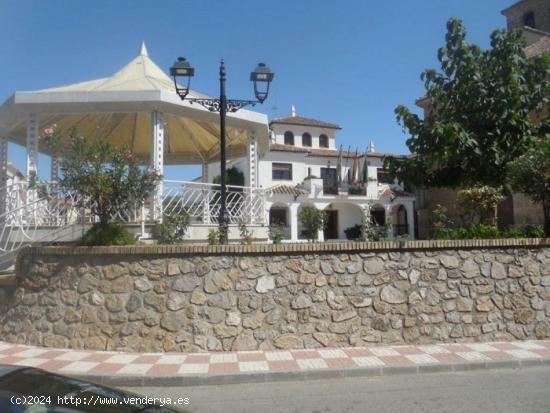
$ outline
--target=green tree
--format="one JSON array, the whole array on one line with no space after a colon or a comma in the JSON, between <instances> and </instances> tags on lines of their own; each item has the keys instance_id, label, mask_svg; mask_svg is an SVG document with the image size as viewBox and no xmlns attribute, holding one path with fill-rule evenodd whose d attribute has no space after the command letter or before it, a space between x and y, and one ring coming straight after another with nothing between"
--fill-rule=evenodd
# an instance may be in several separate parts
<instances>
[{"instance_id":1,"label":"green tree","mask_svg":"<svg viewBox=\"0 0 550 413\"><path fill-rule=\"evenodd\" d=\"M522 192L528 195L533 201L542 203L544 215L544 232L546 237L550 237L550 134L536 141L535 146L510 164L508 175L508 179L511 186L514 190Z\"/></svg>"},{"instance_id":2,"label":"green tree","mask_svg":"<svg viewBox=\"0 0 550 413\"><path fill-rule=\"evenodd\" d=\"M90 142L71 131L70 139L71 143L65 154L61 163L61 177L59 181L59 187L68 193L73 195L80 207L90 209L91 213L98 217L100 225L104 227L118 214L124 214L130 211L135 207L140 206L142 202L152 194L156 183L161 177L152 171L142 169L130 151L124 148L119 148L100 140Z\"/></svg>"},{"instance_id":3,"label":"green tree","mask_svg":"<svg viewBox=\"0 0 550 413\"><path fill-rule=\"evenodd\" d=\"M318 239L318 231L325 227L326 219L326 212L318 209L312 206L307 206L302 208L301 208L298 214L298 218L303 226L303 235L310 241L314 241Z\"/></svg>"},{"instance_id":4,"label":"green tree","mask_svg":"<svg viewBox=\"0 0 550 413\"><path fill-rule=\"evenodd\" d=\"M533 137L542 136L550 131L550 122L548 116L536 116L536 114L549 114L550 79L550 54L528 60L523 49L526 44L521 32L498 30L492 33L490 49L485 50L466 42L466 32L461 21L457 19L450 19L447 24L446 45L437 52L441 70L430 69L423 72L421 76L425 86L428 106L427 115L423 119L401 104L395 110L398 121L410 136L406 143L413 156L403 159L389 157L385 159L385 165L393 176L406 183L429 186L464 187L482 185L497 187L503 184L508 163L525 153L532 144Z\"/></svg>"}]
</instances>

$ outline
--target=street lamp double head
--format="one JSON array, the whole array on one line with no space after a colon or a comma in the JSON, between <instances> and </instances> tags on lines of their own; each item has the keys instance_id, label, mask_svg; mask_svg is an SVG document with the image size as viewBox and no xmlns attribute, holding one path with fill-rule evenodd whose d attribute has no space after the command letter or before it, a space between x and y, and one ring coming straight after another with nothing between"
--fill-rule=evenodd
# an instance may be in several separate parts
<instances>
[{"instance_id":1,"label":"street lamp double head","mask_svg":"<svg viewBox=\"0 0 550 413\"><path fill-rule=\"evenodd\" d=\"M265 63L259 63L250 75L250 79L253 83L256 101L248 100L235 100L235 102L241 102L247 105L253 105L256 103L262 103L267 99L271 82L274 78L274 74ZM173 78L176 92L182 100L186 99L189 92L190 88L190 79L194 76L195 70L186 58L182 57L178 57L176 61L170 69L170 74ZM225 67L222 60L220 67L220 80L225 80ZM202 101L206 99L187 99L189 101ZM183 80L179 83L177 79ZM219 100L217 99L209 99L212 100ZM239 106L243 107L244 105Z\"/></svg>"},{"instance_id":2,"label":"street lamp double head","mask_svg":"<svg viewBox=\"0 0 550 413\"><path fill-rule=\"evenodd\" d=\"M228 224L226 213L226 135L225 120L227 112L235 112L241 108L249 105L253 106L258 103L262 103L268 98L270 84L275 76L264 63L260 63L250 75L250 79L253 83L256 100L249 100L227 99L225 92L225 83L226 79L225 66L222 59L219 70L220 82L220 98L186 98L190 90L190 81L194 74L194 69L185 58L179 57L170 69L170 74L173 78L176 92L182 100L186 100L191 103L198 103L213 112L219 112L220 116L220 168L221 180L219 221L220 229L220 243L227 244ZM178 84L178 79L182 80Z\"/></svg>"}]
</instances>

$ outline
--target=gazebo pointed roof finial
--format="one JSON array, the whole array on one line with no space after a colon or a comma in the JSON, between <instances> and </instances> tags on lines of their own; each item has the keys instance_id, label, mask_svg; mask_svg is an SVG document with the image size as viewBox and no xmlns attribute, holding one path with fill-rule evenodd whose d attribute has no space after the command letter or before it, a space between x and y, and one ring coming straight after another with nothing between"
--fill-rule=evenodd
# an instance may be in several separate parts
<instances>
[{"instance_id":1,"label":"gazebo pointed roof finial","mask_svg":"<svg viewBox=\"0 0 550 413\"><path fill-rule=\"evenodd\" d=\"M138 54L138 56L148 56L148 53L146 45L144 41L142 41L140 47Z\"/></svg>"}]
</instances>

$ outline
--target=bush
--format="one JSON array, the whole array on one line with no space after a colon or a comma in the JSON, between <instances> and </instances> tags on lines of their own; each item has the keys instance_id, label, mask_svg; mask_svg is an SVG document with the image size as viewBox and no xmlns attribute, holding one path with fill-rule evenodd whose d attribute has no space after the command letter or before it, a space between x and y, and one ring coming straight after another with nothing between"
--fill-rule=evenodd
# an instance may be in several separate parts
<instances>
[{"instance_id":1,"label":"bush","mask_svg":"<svg viewBox=\"0 0 550 413\"><path fill-rule=\"evenodd\" d=\"M348 240L356 240L361 239L362 235L362 225L358 224L354 225L354 226L344 229L344 232Z\"/></svg>"},{"instance_id":2,"label":"bush","mask_svg":"<svg viewBox=\"0 0 550 413\"><path fill-rule=\"evenodd\" d=\"M159 244L172 244L179 243L183 241L189 224L190 218L186 212L181 212L173 212L165 215L162 223L156 225L153 229L153 237L158 240Z\"/></svg>"},{"instance_id":3,"label":"bush","mask_svg":"<svg viewBox=\"0 0 550 413\"><path fill-rule=\"evenodd\" d=\"M136 241L135 237L121 225L117 223L110 223L104 224L100 223L96 223L84 234L80 241L80 245L91 246L110 246L133 245Z\"/></svg>"},{"instance_id":4,"label":"bush","mask_svg":"<svg viewBox=\"0 0 550 413\"><path fill-rule=\"evenodd\" d=\"M304 207L298 212L298 217L304 228L302 232L303 236L311 241L317 240L318 236L318 231L324 228L326 220L326 213L323 211L316 208L317 207L307 206L309 207Z\"/></svg>"},{"instance_id":5,"label":"bush","mask_svg":"<svg viewBox=\"0 0 550 413\"><path fill-rule=\"evenodd\" d=\"M248 228L245 221L240 219L239 224L239 230L241 239L241 243L244 245L248 245L252 244L253 238L252 233Z\"/></svg>"},{"instance_id":6,"label":"bush","mask_svg":"<svg viewBox=\"0 0 550 413\"><path fill-rule=\"evenodd\" d=\"M219 245L219 239L220 235L218 230L216 229L210 229L208 233L207 239L209 245Z\"/></svg>"},{"instance_id":7,"label":"bush","mask_svg":"<svg viewBox=\"0 0 550 413\"><path fill-rule=\"evenodd\" d=\"M359 185L353 185L349 187L348 191L349 195L364 195L365 193L365 189L363 186Z\"/></svg>"},{"instance_id":8,"label":"bush","mask_svg":"<svg viewBox=\"0 0 550 413\"><path fill-rule=\"evenodd\" d=\"M453 240L468 239L488 239L511 238L535 238L544 237L544 232L542 228L533 225L529 225L523 228L513 228L499 229L495 226L482 224L474 224L470 226L447 230L445 233L440 233L438 237L433 237L436 239L449 239Z\"/></svg>"},{"instance_id":9,"label":"bush","mask_svg":"<svg viewBox=\"0 0 550 413\"><path fill-rule=\"evenodd\" d=\"M275 244L280 244L284 237L284 226L280 225L271 225L269 229L269 235L274 245Z\"/></svg>"},{"instance_id":10,"label":"bush","mask_svg":"<svg viewBox=\"0 0 550 413\"><path fill-rule=\"evenodd\" d=\"M75 196L78 206L90 210L92 214L98 217L100 222L105 225L116 216L126 213L139 206L152 194L161 176L154 171L142 169L137 159L128 148L119 148L103 140L90 141L80 136L73 130L70 134L70 146L61 146L59 142L60 136L49 138L53 142L48 145L54 150L64 154L61 164L61 177L58 183L60 189Z\"/></svg>"}]
</instances>

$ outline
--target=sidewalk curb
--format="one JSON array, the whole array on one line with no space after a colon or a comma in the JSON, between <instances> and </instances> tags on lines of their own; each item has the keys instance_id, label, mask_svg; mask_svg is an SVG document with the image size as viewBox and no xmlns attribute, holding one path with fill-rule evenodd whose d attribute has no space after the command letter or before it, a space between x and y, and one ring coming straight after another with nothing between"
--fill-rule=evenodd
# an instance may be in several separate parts
<instances>
[{"instance_id":1,"label":"sidewalk curb","mask_svg":"<svg viewBox=\"0 0 550 413\"><path fill-rule=\"evenodd\" d=\"M179 387L213 385L260 383L344 378L363 377L382 377L400 375L411 375L441 373L457 373L470 371L483 370L513 369L535 367L550 366L550 357L544 358L516 360L438 364L430 364L414 366L392 366L338 369L269 372L258 372L227 374L214 374L163 376L123 375L86 375L68 374L69 376L94 382L105 385L132 387Z\"/></svg>"}]
</instances>

